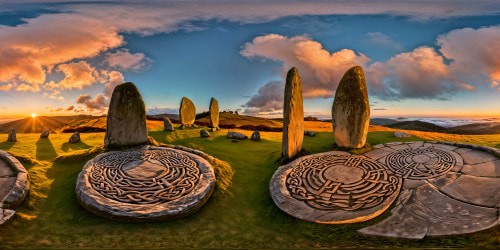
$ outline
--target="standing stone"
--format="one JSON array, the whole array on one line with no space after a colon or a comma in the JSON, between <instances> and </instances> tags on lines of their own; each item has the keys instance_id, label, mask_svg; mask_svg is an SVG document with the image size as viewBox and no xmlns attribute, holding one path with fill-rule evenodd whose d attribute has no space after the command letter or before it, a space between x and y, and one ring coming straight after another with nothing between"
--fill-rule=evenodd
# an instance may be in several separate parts
<instances>
[{"instance_id":1,"label":"standing stone","mask_svg":"<svg viewBox=\"0 0 500 250\"><path fill-rule=\"evenodd\" d=\"M180 105L179 112L181 124L181 127L189 127L193 126L196 116L196 109L193 102L189 99L187 97L183 97Z\"/></svg>"},{"instance_id":2,"label":"standing stone","mask_svg":"<svg viewBox=\"0 0 500 250\"><path fill-rule=\"evenodd\" d=\"M292 158L301 152L304 134L304 117L302 93L302 83L297 69L294 67L288 71L286 81L284 96L284 120L282 144L282 153L285 158Z\"/></svg>"},{"instance_id":3,"label":"standing stone","mask_svg":"<svg viewBox=\"0 0 500 250\"><path fill-rule=\"evenodd\" d=\"M334 135L336 143L339 146L351 148L362 148L365 144L368 131L370 115L370 108L367 91L366 82L363 70L361 66L355 66L348 70L344 75L337 88L332 109L332 116Z\"/></svg>"},{"instance_id":4,"label":"standing stone","mask_svg":"<svg viewBox=\"0 0 500 250\"><path fill-rule=\"evenodd\" d=\"M209 110L210 128L215 128L216 130L219 129L219 109L218 102L215 98L211 98Z\"/></svg>"},{"instance_id":5,"label":"standing stone","mask_svg":"<svg viewBox=\"0 0 500 250\"><path fill-rule=\"evenodd\" d=\"M50 130L46 129L42 131L40 135L40 138L48 138L50 133Z\"/></svg>"},{"instance_id":6,"label":"standing stone","mask_svg":"<svg viewBox=\"0 0 500 250\"><path fill-rule=\"evenodd\" d=\"M259 141L261 140L260 133L259 131L254 131L251 136L251 140L254 141Z\"/></svg>"},{"instance_id":7,"label":"standing stone","mask_svg":"<svg viewBox=\"0 0 500 250\"><path fill-rule=\"evenodd\" d=\"M14 129L13 129L9 132L8 137L8 142L17 142L16 134L16 130Z\"/></svg>"},{"instance_id":8,"label":"standing stone","mask_svg":"<svg viewBox=\"0 0 500 250\"><path fill-rule=\"evenodd\" d=\"M142 97L137 88L132 82L128 82L116 86L113 92L108 110L107 121L107 128L105 138L105 146L107 149L114 148L119 148L147 144L148 140L146 121L145 105L143 101Z\"/></svg>"},{"instance_id":9,"label":"standing stone","mask_svg":"<svg viewBox=\"0 0 500 250\"><path fill-rule=\"evenodd\" d=\"M164 131L173 131L175 130L174 127L173 123L171 121L168 117L165 117L164 120Z\"/></svg>"},{"instance_id":10,"label":"standing stone","mask_svg":"<svg viewBox=\"0 0 500 250\"><path fill-rule=\"evenodd\" d=\"M76 143L80 142L80 133L77 131L73 133L69 139L69 141L68 142L73 144Z\"/></svg>"}]
</instances>

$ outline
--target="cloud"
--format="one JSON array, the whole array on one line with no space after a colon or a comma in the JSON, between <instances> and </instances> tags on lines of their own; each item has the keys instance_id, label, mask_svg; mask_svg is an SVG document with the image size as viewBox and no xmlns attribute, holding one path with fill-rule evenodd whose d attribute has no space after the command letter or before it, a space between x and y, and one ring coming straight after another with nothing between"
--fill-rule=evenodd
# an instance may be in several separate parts
<instances>
[{"instance_id":1,"label":"cloud","mask_svg":"<svg viewBox=\"0 0 500 250\"><path fill-rule=\"evenodd\" d=\"M76 103L84 105L86 109L90 112L96 111L102 113L107 108L109 104L108 100L104 95L100 94L98 94L93 100L92 97L88 94L84 94L80 96L76 99Z\"/></svg>"},{"instance_id":2,"label":"cloud","mask_svg":"<svg viewBox=\"0 0 500 250\"><path fill-rule=\"evenodd\" d=\"M282 82L278 81L271 81L263 86L259 89L257 94L251 97L251 99L243 106L247 107L243 113L249 113L268 112L281 109L283 108L284 86Z\"/></svg>"},{"instance_id":3,"label":"cloud","mask_svg":"<svg viewBox=\"0 0 500 250\"><path fill-rule=\"evenodd\" d=\"M65 110L67 111L71 111L75 109L75 106L73 105L68 106Z\"/></svg>"},{"instance_id":4,"label":"cloud","mask_svg":"<svg viewBox=\"0 0 500 250\"><path fill-rule=\"evenodd\" d=\"M113 91L116 86L120 84L126 82L122 73L118 71L112 71L104 70L100 72L100 80L105 83L103 84L105 85L104 94L107 97L111 97Z\"/></svg>"},{"instance_id":5,"label":"cloud","mask_svg":"<svg viewBox=\"0 0 500 250\"><path fill-rule=\"evenodd\" d=\"M104 62L111 67L115 67L122 70L131 70L138 71L142 69L148 65L152 60L148 58L142 53L130 53L128 49L121 49L113 53L107 53Z\"/></svg>"},{"instance_id":6,"label":"cloud","mask_svg":"<svg viewBox=\"0 0 500 250\"><path fill-rule=\"evenodd\" d=\"M66 64L62 64L58 65L56 71L61 72L65 75L64 79L63 79L55 85L56 88L69 89L77 89L81 90L85 87L91 86L93 84L97 81L94 76L95 68L90 65L84 61L80 61L78 62L74 62Z\"/></svg>"},{"instance_id":7,"label":"cloud","mask_svg":"<svg viewBox=\"0 0 500 250\"><path fill-rule=\"evenodd\" d=\"M381 32L370 32L365 35L365 37L367 41L378 45L382 47L385 47L390 48L396 51L400 51L404 49L403 48L402 46L387 35Z\"/></svg>"},{"instance_id":8,"label":"cloud","mask_svg":"<svg viewBox=\"0 0 500 250\"><path fill-rule=\"evenodd\" d=\"M64 100L65 98L59 94L61 94L61 91L55 90L53 90L52 93L45 92L43 95L45 97L51 99Z\"/></svg>"},{"instance_id":9,"label":"cloud","mask_svg":"<svg viewBox=\"0 0 500 250\"><path fill-rule=\"evenodd\" d=\"M335 89L340 79L349 68L358 65L364 66L370 59L362 54L358 54L352 50L344 49L331 53L324 49L321 44L306 36L296 36L290 38L275 34L270 34L263 36L259 36L244 45L240 53L247 58L258 58L266 60L271 60L283 62L282 73L283 77L291 67L298 67L303 85L303 94L304 98L327 98L332 97ZM276 102L277 98L282 97L283 93L278 96L268 94L268 88L277 91L277 86L281 85L281 93L284 88L283 83L277 82L269 82L267 85L260 89L258 94L252 97L250 101L245 104L246 107L255 107L261 109L268 109L272 107L282 108Z\"/></svg>"}]
</instances>

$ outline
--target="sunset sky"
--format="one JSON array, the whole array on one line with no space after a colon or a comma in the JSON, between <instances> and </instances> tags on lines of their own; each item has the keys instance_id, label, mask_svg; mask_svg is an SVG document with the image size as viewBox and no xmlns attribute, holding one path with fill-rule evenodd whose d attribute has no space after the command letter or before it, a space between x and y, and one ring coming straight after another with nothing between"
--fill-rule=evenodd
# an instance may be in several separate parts
<instances>
[{"instance_id":1,"label":"sunset sky","mask_svg":"<svg viewBox=\"0 0 500 250\"><path fill-rule=\"evenodd\" d=\"M207 110L211 96L217 98L222 109L236 110L249 115L279 115L282 109L285 72L292 66L297 66L303 82L306 115L329 115L336 86L345 71L354 65L360 65L365 69L373 117L412 116L483 116L500 117L500 1L467 1L455 0L433 1L375 1L371 0L349 1L74 1L1 0L0 8L0 117L40 115L105 114L113 87L125 81L133 81L141 92L150 113L176 113L183 95L193 100L199 111Z\"/></svg>"}]
</instances>

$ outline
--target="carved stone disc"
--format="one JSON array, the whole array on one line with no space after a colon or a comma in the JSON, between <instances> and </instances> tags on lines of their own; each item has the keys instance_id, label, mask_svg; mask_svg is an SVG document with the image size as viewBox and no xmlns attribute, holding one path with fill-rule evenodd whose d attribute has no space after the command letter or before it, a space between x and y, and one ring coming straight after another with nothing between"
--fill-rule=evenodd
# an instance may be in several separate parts
<instances>
[{"instance_id":1,"label":"carved stone disc","mask_svg":"<svg viewBox=\"0 0 500 250\"><path fill-rule=\"evenodd\" d=\"M78 178L76 189L77 197L80 203L90 211L98 215L118 220L135 221L142 221L166 219L184 216L196 211L207 201L213 190L215 182L215 176L211 166L204 158L176 149L145 146L141 149L136 149L124 151L115 151L102 154L87 163Z\"/></svg>"}]
</instances>

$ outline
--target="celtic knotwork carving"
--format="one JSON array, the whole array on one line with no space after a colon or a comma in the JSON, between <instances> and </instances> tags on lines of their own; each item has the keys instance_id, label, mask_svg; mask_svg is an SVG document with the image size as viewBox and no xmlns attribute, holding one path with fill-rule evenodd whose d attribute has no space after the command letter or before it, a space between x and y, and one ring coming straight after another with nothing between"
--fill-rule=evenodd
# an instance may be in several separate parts
<instances>
[{"instance_id":1,"label":"celtic knotwork carving","mask_svg":"<svg viewBox=\"0 0 500 250\"><path fill-rule=\"evenodd\" d=\"M390 154L386 157L386 163L389 169L393 171L397 175L409 179L424 179L431 178L445 174L455 166L456 158L450 153L444 150L431 147L424 147L426 148L408 149L401 150Z\"/></svg>"},{"instance_id":2,"label":"celtic knotwork carving","mask_svg":"<svg viewBox=\"0 0 500 250\"><path fill-rule=\"evenodd\" d=\"M286 178L286 186L291 196L296 199L303 201L308 205L313 208L321 210L344 210L349 211L367 209L380 205L386 198L399 191L400 179L395 176L391 175L378 163L361 156L337 155L330 154L306 158L293 167L291 171Z\"/></svg>"},{"instance_id":3,"label":"celtic knotwork carving","mask_svg":"<svg viewBox=\"0 0 500 250\"><path fill-rule=\"evenodd\" d=\"M111 199L121 202L135 204L150 204L163 203L175 200L188 194L193 191L199 180L200 176L200 171L198 167L198 163L185 154L169 150L150 150L138 151L130 151L116 152L107 155L94 162L89 177L89 181L92 187L99 193L105 197ZM142 169L141 166L147 166Z\"/></svg>"}]
</instances>

